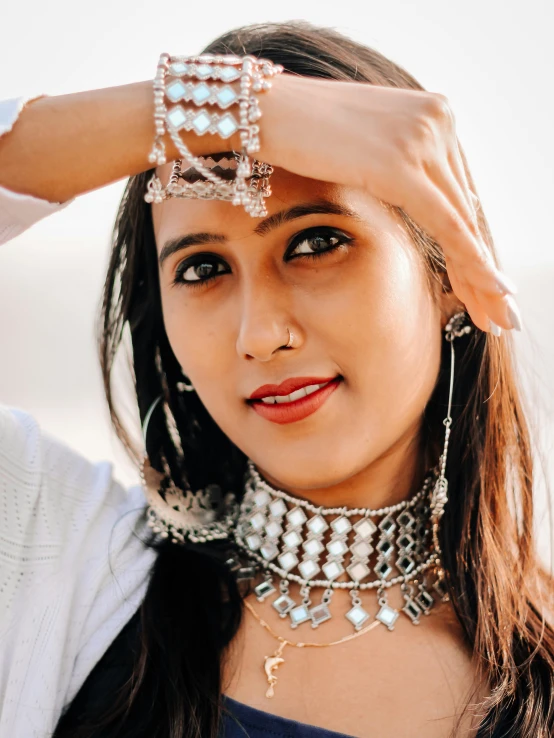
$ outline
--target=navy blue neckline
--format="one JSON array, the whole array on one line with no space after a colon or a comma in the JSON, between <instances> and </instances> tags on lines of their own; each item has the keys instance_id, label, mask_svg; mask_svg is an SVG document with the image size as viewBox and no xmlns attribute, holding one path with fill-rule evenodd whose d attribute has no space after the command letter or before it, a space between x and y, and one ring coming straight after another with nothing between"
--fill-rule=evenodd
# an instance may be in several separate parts
<instances>
[{"instance_id":1,"label":"navy blue neckline","mask_svg":"<svg viewBox=\"0 0 554 738\"><path fill-rule=\"evenodd\" d=\"M238 701L226 695L222 695L222 702L227 704L232 715L241 722L249 723L252 727L260 729L270 729L277 735L282 732L283 736L294 736L300 738L356 738L353 736L329 730L324 728L304 723L267 712Z\"/></svg>"}]
</instances>

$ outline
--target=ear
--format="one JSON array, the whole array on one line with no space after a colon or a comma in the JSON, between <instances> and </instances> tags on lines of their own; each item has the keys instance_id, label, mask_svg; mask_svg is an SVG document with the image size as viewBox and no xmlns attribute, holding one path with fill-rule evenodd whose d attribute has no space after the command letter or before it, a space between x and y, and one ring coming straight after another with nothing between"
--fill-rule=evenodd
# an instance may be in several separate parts
<instances>
[{"instance_id":1,"label":"ear","mask_svg":"<svg viewBox=\"0 0 554 738\"><path fill-rule=\"evenodd\" d=\"M437 297L441 312L441 327L444 329L450 318L455 314L466 310L465 306L454 293L447 275L446 272L442 277L442 285L438 285L437 290Z\"/></svg>"}]
</instances>

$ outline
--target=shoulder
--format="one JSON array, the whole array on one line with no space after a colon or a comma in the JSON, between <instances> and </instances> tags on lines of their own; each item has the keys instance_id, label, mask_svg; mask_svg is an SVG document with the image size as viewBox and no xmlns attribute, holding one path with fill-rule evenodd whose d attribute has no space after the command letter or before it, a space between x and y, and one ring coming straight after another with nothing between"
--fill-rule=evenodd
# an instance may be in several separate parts
<instances>
[{"instance_id":1,"label":"shoulder","mask_svg":"<svg viewBox=\"0 0 554 738\"><path fill-rule=\"evenodd\" d=\"M0 723L1 727L26 726L25 735L35 735L36 723L41 722L41 736L51 729L51 723L66 701L70 700L117 633L137 609L145 594L156 552L143 544L148 537L145 515L146 501L140 485L126 488L114 478L112 464L106 461L94 463L44 430L33 416L19 408L0 406ZM34 713L23 707L30 705L37 707Z\"/></svg>"},{"instance_id":2,"label":"shoulder","mask_svg":"<svg viewBox=\"0 0 554 738\"><path fill-rule=\"evenodd\" d=\"M42 566L53 564L72 549L85 547L89 538L96 536L99 541L109 533L119 519L127 517L129 522L136 521L147 505L140 485L127 489L113 477L113 463L108 461L92 462L75 450L43 429L34 417L22 409L0 405L0 504L3 512L0 518L0 549L4 549L6 565L39 558Z\"/></svg>"}]
</instances>

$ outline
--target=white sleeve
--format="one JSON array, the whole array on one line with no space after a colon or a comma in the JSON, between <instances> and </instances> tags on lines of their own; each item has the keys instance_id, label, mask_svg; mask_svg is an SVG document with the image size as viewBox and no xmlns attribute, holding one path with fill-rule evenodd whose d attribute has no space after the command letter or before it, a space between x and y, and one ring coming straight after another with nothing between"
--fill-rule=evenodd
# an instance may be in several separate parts
<instances>
[{"instance_id":1,"label":"white sleeve","mask_svg":"<svg viewBox=\"0 0 554 738\"><path fill-rule=\"evenodd\" d=\"M15 237L43 218L66 207L73 200L69 200L63 203L53 203L28 195L17 193L0 186L0 245ZM19 98L0 101L0 137L11 130L25 104L38 96L34 96L30 98Z\"/></svg>"},{"instance_id":2,"label":"white sleeve","mask_svg":"<svg viewBox=\"0 0 554 738\"><path fill-rule=\"evenodd\" d=\"M0 405L0 735L12 738L46 738L51 735L64 707L71 701L94 666L143 600L156 551L143 545L148 532L145 516L146 500L140 485L126 489L112 477L112 462L91 463L69 447L41 429L36 420L24 410Z\"/></svg>"}]
</instances>

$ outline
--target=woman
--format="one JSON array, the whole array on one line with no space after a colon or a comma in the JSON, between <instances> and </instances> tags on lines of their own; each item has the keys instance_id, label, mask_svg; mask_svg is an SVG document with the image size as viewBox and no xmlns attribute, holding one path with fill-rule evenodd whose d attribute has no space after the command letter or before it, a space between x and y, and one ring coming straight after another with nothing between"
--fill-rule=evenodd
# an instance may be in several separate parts
<instances>
[{"instance_id":1,"label":"woman","mask_svg":"<svg viewBox=\"0 0 554 738\"><path fill-rule=\"evenodd\" d=\"M116 226L100 321L100 351L107 397L116 430L139 464L142 458L119 421L110 385L114 357L127 329L146 451L142 466L144 487L123 491L104 464L92 465L40 430L24 412L6 408L2 413L3 504L11 526L5 534L2 726L6 735L105 736L415 736L551 736L554 729L552 579L538 564L533 535L533 481L528 431L513 370L509 330L522 327L512 288L496 267L493 243L444 96L425 92L413 77L382 55L327 29L294 23L244 27L224 35L204 50L207 54L264 57L273 87L259 90L260 161L273 165L251 179L245 208L198 194L210 172L182 167L183 144L220 178L218 182L241 177L234 154L246 145L240 134L202 137L192 130L169 136L160 113L152 162L152 82L30 102L0 142L5 231L14 235L61 202L130 174ZM183 62L161 58L156 112L177 79L174 110L186 93ZM145 535L146 505L152 536Z\"/></svg>"}]
</instances>

